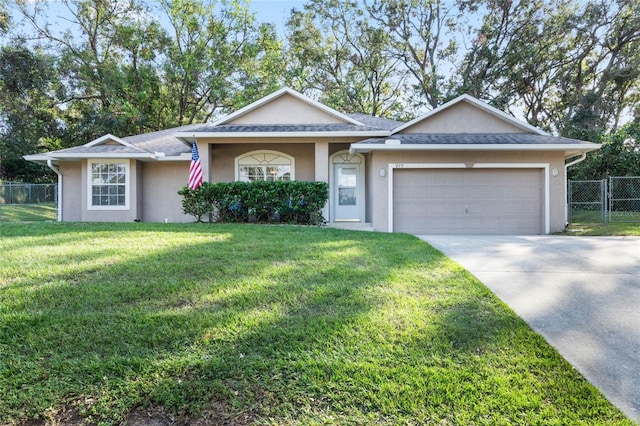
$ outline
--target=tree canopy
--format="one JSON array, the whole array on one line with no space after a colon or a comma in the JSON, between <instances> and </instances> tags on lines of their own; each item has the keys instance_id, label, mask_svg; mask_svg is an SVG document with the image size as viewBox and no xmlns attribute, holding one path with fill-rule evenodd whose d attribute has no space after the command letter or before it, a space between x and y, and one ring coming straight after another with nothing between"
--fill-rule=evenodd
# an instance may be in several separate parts
<instances>
[{"instance_id":1,"label":"tree canopy","mask_svg":"<svg viewBox=\"0 0 640 426\"><path fill-rule=\"evenodd\" d=\"M290 86L338 110L405 120L436 107L462 93L468 93L553 134L607 143L601 154L616 160L627 155L618 142L622 137L625 148L633 145L630 166L620 167L621 172L640 175L635 126L640 122L640 3L626 0L308 0L302 8L292 9L282 25L260 22L246 1L216 0L60 0L55 13L47 0L0 0L0 179L40 181L51 176L21 160L22 155L83 144L107 133L124 136L207 120L239 108L285 85Z\"/></svg>"}]
</instances>

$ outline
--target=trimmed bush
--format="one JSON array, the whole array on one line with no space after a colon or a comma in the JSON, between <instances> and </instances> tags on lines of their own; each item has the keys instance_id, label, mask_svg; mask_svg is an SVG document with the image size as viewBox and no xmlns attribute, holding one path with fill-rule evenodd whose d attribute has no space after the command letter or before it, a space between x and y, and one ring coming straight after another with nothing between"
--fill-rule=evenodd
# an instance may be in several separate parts
<instances>
[{"instance_id":1,"label":"trimmed bush","mask_svg":"<svg viewBox=\"0 0 640 426\"><path fill-rule=\"evenodd\" d=\"M285 182L275 182L257 181L255 182L238 182L204 183L196 190L192 190L185 187L177 193L184 197L182 204L184 213L195 216L197 222L201 222L206 218L209 222L238 223L256 222L261 223L281 223L318 225L324 223L325 219L322 215L321 209L326 205L328 197L328 184L324 182L293 181Z\"/></svg>"}]
</instances>

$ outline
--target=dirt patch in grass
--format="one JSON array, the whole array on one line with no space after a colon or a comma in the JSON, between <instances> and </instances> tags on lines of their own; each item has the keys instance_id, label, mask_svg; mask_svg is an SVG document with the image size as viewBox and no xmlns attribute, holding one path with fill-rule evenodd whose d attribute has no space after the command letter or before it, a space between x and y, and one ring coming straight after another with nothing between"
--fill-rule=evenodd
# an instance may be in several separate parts
<instances>
[{"instance_id":1,"label":"dirt patch in grass","mask_svg":"<svg viewBox=\"0 0 640 426\"><path fill-rule=\"evenodd\" d=\"M257 418L250 414L232 414L225 403L216 402L211 404L211 407L200 416L196 417L188 415L181 415L175 416L162 407L157 407L137 408L130 412L125 418L124 424L131 426L185 426L189 425L200 426L211 426L215 425L226 426L236 425L241 426L253 424Z\"/></svg>"},{"instance_id":2,"label":"dirt patch in grass","mask_svg":"<svg viewBox=\"0 0 640 426\"><path fill-rule=\"evenodd\" d=\"M122 424L129 426L186 426L190 425L197 426L246 426L256 423L257 417L251 413L234 414L229 411L226 403L215 402L199 416L187 415L174 415L162 406L142 407L135 408L125 416ZM95 424L90 420L82 417L77 407L66 406L47 419L31 420L21 424L23 426L83 426Z\"/></svg>"},{"instance_id":3,"label":"dirt patch in grass","mask_svg":"<svg viewBox=\"0 0 640 426\"><path fill-rule=\"evenodd\" d=\"M31 420L23 423L23 426L82 426L87 424L86 420L81 417L78 408L70 405L66 405L58 411L46 417L48 418L36 420Z\"/></svg>"},{"instance_id":4,"label":"dirt patch in grass","mask_svg":"<svg viewBox=\"0 0 640 426\"><path fill-rule=\"evenodd\" d=\"M138 407L129 412L123 420L122 424L129 426L236 426L247 426L255 423L259 419L254 413L232 413L229 409L228 404L223 402L212 402L210 407L198 416L186 414L176 415L170 412L162 406ZM33 419L20 424L24 426L84 426L96 424L90 419L82 417L78 408L71 405L67 405L43 419Z\"/></svg>"}]
</instances>

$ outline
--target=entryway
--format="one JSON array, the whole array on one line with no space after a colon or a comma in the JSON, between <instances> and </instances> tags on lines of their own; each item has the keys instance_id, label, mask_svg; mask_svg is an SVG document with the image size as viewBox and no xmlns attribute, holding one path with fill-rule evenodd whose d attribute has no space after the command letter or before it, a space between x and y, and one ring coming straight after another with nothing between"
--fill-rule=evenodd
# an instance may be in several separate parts
<instances>
[{"instance_id":1,"label":"entryway","mask_svg":"<svg viewBox=\"0 0 640 426\"><path fill-rule=\"evenodd\" d=\"M331 193L330 210L331 222L348 222L365 223L364 208L365 203L364 196L364 157L359 154L352 155L345 151L333 155L331 158Z\"/></svg>"}]
</instances>

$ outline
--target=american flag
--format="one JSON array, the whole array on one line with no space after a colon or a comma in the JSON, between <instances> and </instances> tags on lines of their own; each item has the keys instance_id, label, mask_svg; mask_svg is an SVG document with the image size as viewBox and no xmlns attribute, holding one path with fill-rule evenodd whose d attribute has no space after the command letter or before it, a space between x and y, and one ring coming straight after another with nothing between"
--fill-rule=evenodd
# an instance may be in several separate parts
<instances>
[{"instance_id":1,"label":"american flag","mask_svg":"<svg viewBox=\"0 0 640 426\"><path fill-rule=\"evenodd\" d=\"M188 184L188 188L194 190L201 186L203 179L203 175L199 155L195 138L192 145L192 158L190 164L189 177Z\"/></svg>"}]
</instances>

